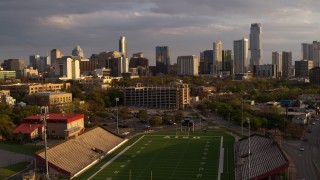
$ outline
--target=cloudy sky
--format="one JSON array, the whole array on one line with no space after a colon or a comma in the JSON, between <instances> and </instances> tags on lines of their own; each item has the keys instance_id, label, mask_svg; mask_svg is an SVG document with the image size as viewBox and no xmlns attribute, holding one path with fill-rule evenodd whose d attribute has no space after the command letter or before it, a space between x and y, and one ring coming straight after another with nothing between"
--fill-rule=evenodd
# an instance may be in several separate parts
<instances>
[{"instance_id":1,"label":"cloudy sky","mask_svg":"<svg viewBox=\"0 0 320 180\"><path fill-rule=\"evenodd\" d=\"M0 0L0 62L4 59L22 57L29 64L28 56L34 54L46 55L52 48L58 48L66 55L70 55L72 50L76 45L80 45L84 51L86 57L90 57L91 54L106 51L118 50L118 41L121 34L128 38L128 54L131 58L132 53L139 52L144 52L146 57L150 59L150 64L155 65L155 47L161 45L169 46L171 50L171 61L176 63L176 56L198 54L203 50L212 49L212 42L220 39L223 43L223 49L233 49L233 41L249 36L250 24L257 22L261 23L263 28L262 42L264 63L271 63L271 51L292 51L294 60L301 60L301 43L306 42L310 43L314 40L320 40L320 23L319 19L320 1L316 0L26 0Z\"/></svg>"}]
</instances>

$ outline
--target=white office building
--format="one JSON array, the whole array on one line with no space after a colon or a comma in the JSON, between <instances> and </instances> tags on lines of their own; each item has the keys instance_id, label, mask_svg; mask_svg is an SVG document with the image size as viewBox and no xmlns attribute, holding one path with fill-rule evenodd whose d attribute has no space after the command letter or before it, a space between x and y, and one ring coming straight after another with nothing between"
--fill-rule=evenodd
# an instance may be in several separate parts
<instances>
[{"instance_id":1,"label":"white office building","mask_svg":"<svg viewBox=\"0 0 320 180\"><path fill-rule=\"evenodd\" d=\"M213 69L211 74L213 74L218 75L219 73L222 69L222 41L217 41L213 43Z\"/></svg>"},{"instance_id":2,"label":"white office building","mask_svg":"<svg viewBox=\"0 0 320 180\"><path fill-rule=\"evenodd\" d=\"M248 67L248 39L246 38L242 38L244 39L234 41L234 70L235 74L247 73Z\"/></svg>"},{"instance_id":3,"label":"white office building","mask_svg":"<svg viewBox=\"0 0 320 180\"><path fill-rule=\"evenodd\" d=\"M192 55L188 56L178 56L177 61L177 74L180 75L192 75L197 76L198 74L198 57L195 55Z\"/></svg>"},{"instance_id":4,"label":"white office building","mask_svg":"<svg viewBox=\"0 0 320 180\"><path fill-rule=\"evenodd\" d=\"M55 75L60 78L58 79L65 80L73 79L75 80L80 78L80 64L79 60L75 60L70 56L65 56L61 58L58 58L56 61L55 71Z\"/></svg>"},{"instance_id":5,"label":"white office building","mask_svg":"<svg viewBox=\"0 0 320 180\"><path fill-rule=\"evenodd\" d=\"M280 77L282 77L282 68L283 70L282 61L282 52L281 52L275 51L277 52L272 52L272 64L277 66L276 67L275 73L277 78Z\"/></svg>"}]
</instances>

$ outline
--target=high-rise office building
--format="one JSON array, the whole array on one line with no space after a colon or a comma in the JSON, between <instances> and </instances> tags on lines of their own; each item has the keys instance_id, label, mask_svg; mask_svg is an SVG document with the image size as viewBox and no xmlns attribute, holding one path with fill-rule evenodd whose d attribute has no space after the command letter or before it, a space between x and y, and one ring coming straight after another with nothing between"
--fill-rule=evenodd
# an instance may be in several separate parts
<instances>
[{"instance_id":1,"label":"high-rise office building","mask_svg":"<svg viewBox=\"0 0 320 180\"><path fill-rule=\"evenodd\" d=\"M122 64L123 72L128 72L129 68L128 58L127 53L127 40L125 36L120 36L119 43L119 52L122 53L123 61L122 59Z\"/></svg>"},{"instance_id":2,"label":"high-rise office building","mask_svg":"<svg viewBox=\"0 0 320 180\"><path fill-rule=\"evenodd\" d=\"M308 60L302 60L300 61L295 61L295 77L304 78L308 78L309 76L309 71L314 67L313 62L314 61Z\"/></svg>"},{"instance_id":3,"label":"high-rise office building","mask_svg":"<svg viewBox=\"0 0 320 180\"><path fill-rule=\"evenodd\" d=\"M275 51L277 52L272 52L272 64L275 65L276 65L276 69L275 73L277 78L282 77L282 68L283 70L282 61L282 52L281 52Z\"/></svg>"},{"instance_id":4,"label":"high-rise office building","mask_svg":"<svg viewBox=\"0 0 320 180\"><path fill-rule=\"evenodd\" d=\"M213 69L213 50L206 50L200 53L199 73L202 74L210 74L210 69Z\"/></svg>"},{"instance_id":5,"label":"high-rise office building","mask_svg":"<svg viewBox=\"0 0 320 180\"><path fill-rule=\"evenodd\" d=\"M3 70L12 71L22 71L24 68L24 60L22 59L7 59L9 60L4 60L4 61L1 66L5 69Z\"/></svg>"},{"instance_id":6,"label":"high-rise office building","mask_svg":"<svg viewBox=\"0 0 320 180\"><path fill-rule=\"evenodd\" d=\"M290 77L294 75L292 74L290 69L292 68L292 52L287 52L283 51L282 54L282 78L284 78L285 79Z\"/></svg>"},{"instance_id":7,"label":"high-rise office building","mask_svg":"<svg viewBox=\"0 0 320 180\"><path fill-rule=\"evenodd\" d=\"M231 50L222 50L222 71L229 71L231 75L233 72L233 67L232 52Z\"/></svg>"},{"instance_id":8,"label":"high-rise office building","mask_svg":"<svg viewBox=\"0 0 320 180\"><path fill-rule=\"evenodd\" d=\"M313 61L314 67L319 67L320 65L320 42L314 41L313 42Z\"/></svg>"},{"instance_id":9,"label":"high-rise office building","mask_svg":"<svg viewBox=\"0 0 320 180\"><path fill-rule=\"evenodd\" d=\"M79 60L75 60L70 56L66 56L56 59L55 74L60 79L67 80L71 79L75 80L80 78L80 64Z\"/></svg>"},{"instance_id":10,"label":"high-rise office building","mask_svg":"<svg viewBox=\"0 0 320 180\"><path fill-rule=\"evenodd\" d=\"M157 73L158 73L168 74L168 69L170 65L170 57L169 52L170 54L169 47L167 46L157 46L156 49L156 65Z\"/></svg>"},{"instance_id":11,"label":"high-rise office building","mask_svg":"<svg viewBox=\"0 0 320 180\"><path fill-rule=\"evenodd\" d=\"M127 58L128 57L127 54L127 41L125 36L120 36L119 43L119 52L121 52L124 56L125 57Z\"/></svg>"},{"instance_id":12,"label":"high-rise office building","mask_svg":"<svg viewBox=\"0 0 320 180\"><path fill-rule=\"evenodd\" d=\"M58 49L53 49L53 51L52 49L50 53L51 65L52 67L56 67L56 59L61 58L63 56L62 52Z\"/></svg>"},{"instance_id":13,"label":"high-rise office building","mask_svg":"<svg viewBox=\"0 0 320 180\"><path fill-rule=\"evenodd\" d=\"M261 63L262 57L262 53L261 38L262 28L260 23L253 23L252 25L251 23L250 34L250 50L251 54L250 59L250 68L254 67L252 66L255 65L260 65Z\"/></svg>"},{"instance_id":14,"label":"high-rise office building","mask_svg":"<svg viewBox=\"0 0 320 180\"><path fill-rule=\"evenodd\" d=\"M235 74L246 73L247 73L248 65L248 39L246 38L242 38L244 39L234 41L234 68Z\"/></svg>"},{"instance_id":15,"label":"high-rise office building","mask_svg":"<svg viewBox=\"0 0 320 180\"><path fill-rule=\"evenodd\" d=\"M222 41L217 41L213 43L213 66L214 64L212 71L211 69L210 74L213 74L218 75L219 73L222 69Z\"/></svg>"},{"instance_id":16,"label":"high-rise office building","mask_svg":"<svg viewBox=\"0 0 320 180\"><path fill-rule=\"evenodd\" d=\"M301 43L301 49L302 55L302 59L311 60L313 60L313 44L303 43Z\"/></svg>"},{"instance_id":17,"label":"high-rise office building","mask_svg":"<svg viewBox=\"0 0 320 180\"><path fill-rule=\"evenodd\" d=\"M177 66L178 70L177 74L180 75L190 75L197 76L198 74L198 57L195 55L192 55L188 56L178 56L177 61Z\"/></svg>"},{"instance_id":18,"label":"high-rise office building","mask_svg":"<svg viewBox=\"0 0 320 180\"><path fill-rule=\"evenodd\" d=\"M78 44L72 51L72 56L76 57L80 57L78 58L82 59L84 58L84 53L82 49Z\"/></svg>"},{"instance_id":19,"label":"high-rise office building","mask_svg":"<svg viewBox=\"0 0 320 180\"><path fill-rule=\"evenodd\" d=\"M45 71L48 65L49 67L51 63L50 58L49 56L32 55L30 56L29 57L29 65L33 67L33 69L37 69L40 73Z\"/></svg>"}]
</instances>

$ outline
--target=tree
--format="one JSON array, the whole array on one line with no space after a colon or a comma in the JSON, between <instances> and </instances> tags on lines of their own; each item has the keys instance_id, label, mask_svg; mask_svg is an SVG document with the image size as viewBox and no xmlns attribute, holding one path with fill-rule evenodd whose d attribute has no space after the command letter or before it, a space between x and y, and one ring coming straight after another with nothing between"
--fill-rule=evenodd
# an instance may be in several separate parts
<instances>
[{"instance_id":1,"label":"tree","mask_svg":"<svg viewBox=\"0 0 320 180\"><path fill-rule=\"evenodd\" d=\"M144 109L140 109L138 113L138 117L140 121L142 121L147 122L149 118L146 110Z\"/></svg>"},{"instance_id":2,"label":"tree","mask_svg":"<svg viewBox=\"0 0 320 180\"><path fill-rule=\"evenodd\" d=\"M163 122L162 117L158 116L154 116L152 117L151 117L149 121L152 126L154 126L161 125Z\"/></svg>"},{"instance_id":3,"label":"tree","mask_svg":"<svg viewBox=\"0 0 320 180\"><path fill-rule=\"evenodd\" d=\"M11 139L13 134L13 129L14 125L11 121L10 117L8 115L4 114L0 114L0 135L1 135L7 139Z\"/></svg>"},{"instance_id":4,"label":"tree","mask_svg":"<svg viewBox=\"0 0 320 180\"><path fill-rule=\"evenodd\" d=\"M184 116L183 112L181 111L179 111L175 114L174 118L175 116L175 122L181 122L183 120Z\"/></svg>"}]
</instances>

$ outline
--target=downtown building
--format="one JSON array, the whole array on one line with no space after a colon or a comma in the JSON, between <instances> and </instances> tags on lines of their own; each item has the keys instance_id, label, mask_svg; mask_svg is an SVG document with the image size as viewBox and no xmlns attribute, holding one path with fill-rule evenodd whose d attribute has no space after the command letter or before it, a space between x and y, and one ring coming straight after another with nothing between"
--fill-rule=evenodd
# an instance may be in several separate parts
<instances>
[{"instance_id":1,"label":"downtown building","mask_svg":"<svg viewBox=\"0 0 320 180\"><path fill-rule=\"evenodd\" d=\"M210 74L212 74L218 76L220 72L222 69L222 41L217 41L213 43L213 67L214 68L210 69Z\"/></svg>"},{"instance_id":2,"label":"downtown building","mask_svg":"<svg viewBox=\"0 0 320 180\"><path fill-rule=\"evenodd\" d=\"M146 58L142 52L137 52L139 53L134 53L130 59L129 63L129 67L130 73L132 68L136 68L139 76L146 76L150 74L149 69L149 59Z\"/></svg>"},{"instance_id":3,"label":"downtown building","mask_svg":"<svg viewBox=\"0 0 320 180\"><path fill-rule=\"evenodd\" d=\"M268 78L272 79L277 78L277 69L278 69L276 64L267 64L263 65L254 65L253 68L253 76L255 77L264 78Z\"/></svg>"},{"instance_id":4,"label":"downtown building","mask_svg":"<svg viewBox=\"0 0 320 180\"><path fill-rule=\"evenodd\" d=\"M157 73L168 74L168 70L170 65L170 51L168 46L158 46L155 48L156 52L156 71Z\"/></svg>"},{"instance_id":5,"label":"downtown building","mask_svg":"<svg viewBox=\"0 0 320 180\"><path fill-rule=\"evenodd\" d=\"M300 61L295 61L295 77L300 78L309 78L309 72L314 66L313 61L311 60L302 60Z\"/></svg>"},{"instance_id":6,"label":"downtown building","mask_svg":"<svg viewBox=\"0 0 320 180\"><path fill-rule=\"evenodd\" d=\"M30 56L29 57L29 65L34 69L38 70L39 73L41 73L45 71L46 71L47 67L51 65L50 57L48 56L32 55Z\"/></svg>"},{"instance_id":7,"label":"downtown building","mask_svg":"<svg viewBox=\"0 0 320 180\"><path fill-rule=\"evenodd\" d=\"M63 57L63 53L58 49L52 49L50 53L51 66L55 68L56 66L56 60L59 58Z\"/></svg>"},{"instance_id":8,"label":"downtown building","mask_svg":"<svg viewBox=\"0 0 320 180\"><path fill-rule=\"evenodd\" d=\"M224 74L228 76L233 74L233 55L231 50L222 50L222 74Z\"/></svg>"},{"instance_id":9,"label":"downtown building","mask_svg":"<svg viewBox=\"0 0 320 180\"><path fill-rule=\"evenodd\" d=\"M287 79L294 76L294 72L292 64L292 52L282 51L282 77L283 79Z\"/></svg>"},{"instance_id":10,"label":"downtown building","mask_svg":"<svg viewBox=\"0 0 320 180\"><path fill-rule=\"evenodd\" d=\"M97 64L97 68L100 69L106 68L109 72L110 71L109 75L113 77L121 77L122 73L125 73L126 65L129 63L124 63L122 62L127 60L123 57L121 52L115 51L111 51L109 52L102 52L98 54L93 54L90 59L92 61L96 62Z\"/></svg>"},{"instance_id":11,"label":"downtown building","mask_svg":"<svg viewBox=\"0 0 320 180\"><path fill-rule=\"evenodd\" d=\"M244 39L234 41L234 73L236 74L240 74L247 73L248 69L248 39L246 38L242 38Z\"/></svg>"},{"instance_id":12,"label":"downtown building","mask_svg":"<svg viewBox=\"0 0 320 180\"><path fill-rule=\"evenodd\" d=\"M200 53L199 73L200 74L210 74L210 69L213 69L213 50L206 50Z\"/></svg>"},{"instance_id":13,"label":"downtown building","mask_svg":"<svg viewBox=\"0 0 320 180\"><path fill-rule=\"evenodd\" d=\"M252 70L253 66L256 65L260 65L261 63L262 57L262 53L261 38L262 28L260 23L253 23L252 25L251 23L250 34L250 54L251 52L250 61L250 70Z\"/></svg>"},{"instance_id":14,"label":"downtown building","mask_svg":"<svg viewBox=\"0 0 320 180\"><path fill-rule=\"evenodd\" d=\"M180 75L185 75L198 76L198 57L195 55L191 55L189 56L178 56L177 61L177 74Z\"/></svg>"},{"instance_id":15,"label":"downtown building","mask_svg":"<svg viewBox=\"0 0 320 180\"><path fill-rule=\"evenodd\" d=\"M131 106L145 108L168 109L183 109L190 105L190 89L188 84L184 84L180 82L170 85L172 86L150 87L145 87L140 84L137 84L136 87L128 87L124 89L124 104L127 106Z\"/></svg>"},{"instance_id":16,"label":"downtown building","mask_svg":"<svg viewBox=\"0 0 320 180\"><path fill-rule=\"evenodd\" d=\"M282 77L282 67L283 69L282 62L282 52L275 51L277 52L272 52L272 64L275 65L276 69L275 74L276 72L276 78L278 78Z\"/></svg>"},{"instance_id":17,"label":"downtown building","mask_svg":"<svg viewBox=\"0 0 320 180\"><path fill-rule=\"evenodd\" d=\"M75 80L80 78L80 61L76 59L74 59L70 56L63 56L63 57L56 59L55 74L55 76L59 77L60 80Z\"/></svg>"}]
</instances>

